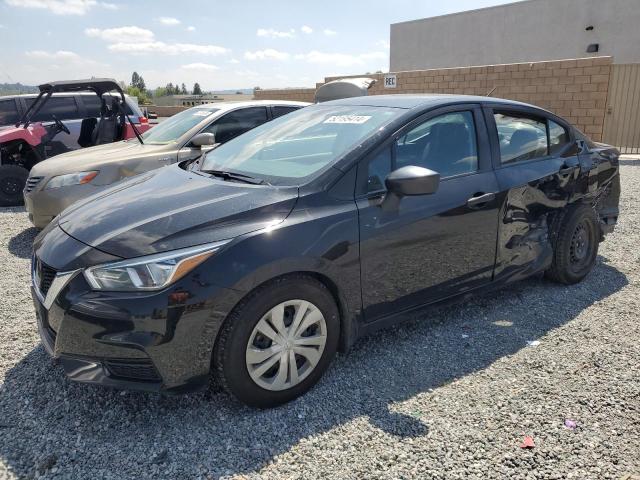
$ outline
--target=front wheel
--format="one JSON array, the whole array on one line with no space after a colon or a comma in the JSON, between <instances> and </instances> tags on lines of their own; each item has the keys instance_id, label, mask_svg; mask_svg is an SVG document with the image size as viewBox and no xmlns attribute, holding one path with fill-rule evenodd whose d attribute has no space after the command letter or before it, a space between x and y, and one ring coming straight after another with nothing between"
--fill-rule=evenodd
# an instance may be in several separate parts
<instances>
[{"instance_id":1,"label":"front wheel","mask_svg":"<svg viewBox=\"0 0 640 480\"><path fill-rule=\"evenodd\" d=\"M16 206L24 204L23 192L29 173L25 168L15 165L0 165L0 206Z\"/></svg>"},{"instance_id":2,"label":"front wheel","mask_svg":"<svg viewBox=\"0 0 640 480\"><path fill-rule=\"evenodd\" d=\"M336 354L339 336L339 318L338 309L332 295L322 283L307 275L296 275L276 280L258 288L237 306L226 320L222 328L214 353L214 369L217 379L229 393L248 405L261 408L273 407L287 402L306 392L318 381Z\"/></svg>"},{"instance_id":3,"label":"front wheel","mask_svg":"<svg viewBox=\"0 0 640 480\"><path fill-rule=\"evenodd\" d=\"M598 251L600 235L597 216L593 209L587 205L570 206L562 220L555 246L552 265L546 273L550 279L566 284L574 284L582 281L592 269L596 261Z\"/></svg>"}]
</instances>

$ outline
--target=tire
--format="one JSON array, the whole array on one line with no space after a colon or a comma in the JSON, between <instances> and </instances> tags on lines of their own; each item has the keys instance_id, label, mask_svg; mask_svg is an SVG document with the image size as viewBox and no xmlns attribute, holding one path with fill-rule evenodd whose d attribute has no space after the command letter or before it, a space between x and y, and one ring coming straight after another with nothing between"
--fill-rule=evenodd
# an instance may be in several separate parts
<instances>
[{"instance_id":1,"label":"tire","mask_svg":"<svg viewBox=\"0 0 640 480\"><path fill-rule=\"evenodd\" d=\"M338 346L340 327L339 312L333 297L324 284L307 275L292 275L277 279L257 288L236 306L223 325L214 349L213 368L215 379L228 392L242 402L252 407L267 408L286 403L308 391L321 377L335 355ZM278 325L278 317L283 319L279 329L273 325ZM308 324L307 328L296 334L295 330L300 329ZM287 337L273 335L279 331ZM264 332L269 333L274 339L269 338ZM293 370L292 364L296 366L295 375Z\"/></svg>"},{"instance_id":2,"label":"tire","mask_svg":"<svg viewBox=\"0 0 640 480\"><path fill-rule=\"evenodd\" d=\"M25 168L15 165L0 165L0 206L15 206L22 205L24 202L23 192L29 173Z\"/></svg>"},{"instance_id":3,"label":"tire","mask_svg":"<svg viewBox=\"0 0 640 480\"><path fill-rule=\"evenodd\" d=\"M550 279L567 285L577 283L583 280L592 269L596 261L598 251L600 235L599 226L596 214L590 206L586 205L569 206L560 226L554 250L552 265L545 275Z\"/></svg>"}]
</instances>

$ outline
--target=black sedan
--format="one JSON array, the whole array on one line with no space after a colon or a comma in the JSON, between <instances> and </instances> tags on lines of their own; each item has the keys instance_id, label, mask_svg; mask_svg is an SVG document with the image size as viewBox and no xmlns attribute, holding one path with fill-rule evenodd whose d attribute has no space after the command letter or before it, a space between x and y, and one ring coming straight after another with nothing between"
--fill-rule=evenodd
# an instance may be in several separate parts
<instances>
[{"instance_id":1,"label":"black sedan","mask_svg":"<svg viewBox=\"0 0 640 480\"><path fill-rule=\"evenodd\" d=\"M564 120L547 111L521 103L479 96L365 96L318 104L284 116L247 133L210 152L199 166L182 163L135 177L67 209L36 238L33 259L33 294L41 336L47 352L59 358L68 376L76 381L170 393L186 392L206 386L212 376L241 401L261 408L293 400L316 383L338 350L345 351L362 335L406 318L409 311L542 273L564 285L581 281L593 267L600 243L617 222L619 194L618 150L591 141Z\"/></svg>"}]
</instances>

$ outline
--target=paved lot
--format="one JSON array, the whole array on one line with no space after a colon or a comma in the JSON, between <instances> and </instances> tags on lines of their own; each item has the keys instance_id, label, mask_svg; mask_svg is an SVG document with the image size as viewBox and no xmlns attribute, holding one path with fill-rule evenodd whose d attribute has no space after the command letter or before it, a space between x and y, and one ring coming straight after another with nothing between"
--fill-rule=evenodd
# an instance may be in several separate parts
<instances>
[{"instance_id":1,"label":"paved lot","mask_svg":"<svg viewBox=\"0 0 640 480\"><path fill-rule=\"evenodd\" d=\"M47 478L324 478L347 479L376 478L550 478L605 479L637 478L640 464L640 158L623 161L623 195L620 226L602 246L596 269L580 286L564 287L539 279L528 280L488 296L456 306L438 309L398 327L364 339L348 355L339 357L321 383L303 398L276 410L258 411L244 408L217 391L175 398L120 392L69 383L40 347L28 289L30 245L34 235L22 208L0 210L0 478L42 477ZM520 449L525 434L532 437L536 448ZM565 419L576 423L576 429L565 428Z\"/></svg>"}]
</instances>

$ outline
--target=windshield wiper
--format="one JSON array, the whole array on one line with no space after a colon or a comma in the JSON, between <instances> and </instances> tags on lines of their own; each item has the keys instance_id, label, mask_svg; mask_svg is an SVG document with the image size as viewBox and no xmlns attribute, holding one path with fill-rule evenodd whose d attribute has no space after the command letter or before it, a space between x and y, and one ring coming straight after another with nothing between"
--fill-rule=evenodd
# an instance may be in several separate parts
<instances>
[{"instance_id":1,"label":"windshield wiper","mask_svg":"<svg viewBox=\"0 0 640 480\"><path fill-rule=\"evenodd\" d=\"M224 179L226 181L238 181L250 184L258 185L267 184L265 180L261 179L257 179L248 175L233 172L218 170L199 170L203 173L210 174L210 175Z\"/></svg>"}]
</instances>

